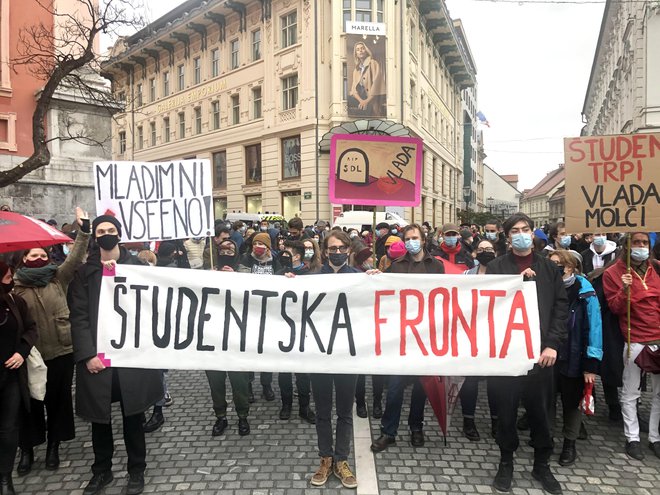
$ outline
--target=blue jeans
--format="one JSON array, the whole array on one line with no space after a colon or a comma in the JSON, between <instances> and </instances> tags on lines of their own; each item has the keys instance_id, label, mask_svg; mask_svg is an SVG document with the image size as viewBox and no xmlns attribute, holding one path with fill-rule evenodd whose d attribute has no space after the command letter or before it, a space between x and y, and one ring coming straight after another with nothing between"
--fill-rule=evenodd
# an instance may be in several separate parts
<instances>
[{"instance_id":1,"label":"blue jeans","mask_svg":"<svg viewBox=\"0 0 660 495\"><path fill-rule=\"evenodd\" d=\"M413 382L410 410L408 420L408 424L411 431L419 431L423 430L424 411L426 400L426 395L421 383L416 377L400 376L391 376L389 382L386 400L385 410L381 422L381 430L383 434L393 437L397 435L403 402L405 385L411 381Z\"/></svg>"}]
</instances>

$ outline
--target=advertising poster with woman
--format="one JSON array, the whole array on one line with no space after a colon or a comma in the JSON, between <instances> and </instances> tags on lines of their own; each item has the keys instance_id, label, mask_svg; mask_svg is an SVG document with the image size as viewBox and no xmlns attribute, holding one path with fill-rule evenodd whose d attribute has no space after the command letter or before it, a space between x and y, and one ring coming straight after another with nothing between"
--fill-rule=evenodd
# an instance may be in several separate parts
<instances>
[{"instance_id":1,"label":"advertising poster with woman","mask_svg":"<svg viewBox=\"0 0 660 495\"><path fill-rule=\"evenodd\" d=\"M382 36L367 36L349 33L346 37L347 57L347 98L348 116L353 117L373 117L386 118L386 57L386 38Z\"/></svg>"}]
</instances>

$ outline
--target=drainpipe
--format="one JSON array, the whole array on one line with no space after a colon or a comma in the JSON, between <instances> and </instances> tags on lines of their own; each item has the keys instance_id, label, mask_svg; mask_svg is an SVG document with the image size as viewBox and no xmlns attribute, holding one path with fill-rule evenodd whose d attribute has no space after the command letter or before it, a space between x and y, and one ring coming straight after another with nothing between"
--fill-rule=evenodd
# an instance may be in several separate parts
<instances>
[{"instance_id":1,"label":"drainpipe","mask_svg":"<svg viewBox=\"0 0 660 495\"><path fill-rule=\"evenodd\" d=\"M316 201L316 221L320 220L320 182L319 175L320 171L319 130L319 86L318 82L319 78L319 67L318 52L319 48L318 37L318 2L314 2L314 23L315 45L315 117L316 121L315 132L315 142L314 146L315 150L316 184L315 183L316 189L315 195Z\"/></svg>"}]
</instances>

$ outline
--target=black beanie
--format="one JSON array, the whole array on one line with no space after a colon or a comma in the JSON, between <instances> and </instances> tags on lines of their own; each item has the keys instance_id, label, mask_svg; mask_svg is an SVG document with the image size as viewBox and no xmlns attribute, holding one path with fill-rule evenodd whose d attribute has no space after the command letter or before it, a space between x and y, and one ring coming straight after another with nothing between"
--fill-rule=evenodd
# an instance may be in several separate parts
<instances>
[{"instance_id":1,"label":"black beanie","mask_svg":"<svg viewBox=\"0 0 660 495\"><path fill-rule=\"evenodd\" d=\"M122 228L121 224L115 216L109 215L102 215L95 218L92 224L92 233L95 238L96 236L96 230L98 226L102 223L107 222L112 223L117 229L119 237L123 236L122 235Z\"/></svg>"}]
</instances>

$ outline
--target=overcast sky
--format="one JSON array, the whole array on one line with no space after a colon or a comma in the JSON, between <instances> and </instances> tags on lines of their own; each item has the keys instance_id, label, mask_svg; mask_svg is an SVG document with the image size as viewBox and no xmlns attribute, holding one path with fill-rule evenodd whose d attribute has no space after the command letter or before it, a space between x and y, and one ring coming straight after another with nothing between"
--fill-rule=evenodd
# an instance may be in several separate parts
<instances>
[{"instance_id":1,"label":"overcast sky","mask_svg":"<svg viewBox=\"0 0 660 495\"><path fill-rule=\"evenodd\" d=\"M563 162L563 137L578 135L582 126L581 114L604 7L604 1L592 0L446 0L452 17L462 19L477 70L479 107L488 119L491 127L484 130L487 164L500 174L519 174L519 190L533 187L545 174ZM153 21L183 2L179 0L143 0L148 21Z\"/></svg>"}]
</instances>

